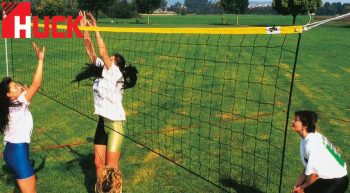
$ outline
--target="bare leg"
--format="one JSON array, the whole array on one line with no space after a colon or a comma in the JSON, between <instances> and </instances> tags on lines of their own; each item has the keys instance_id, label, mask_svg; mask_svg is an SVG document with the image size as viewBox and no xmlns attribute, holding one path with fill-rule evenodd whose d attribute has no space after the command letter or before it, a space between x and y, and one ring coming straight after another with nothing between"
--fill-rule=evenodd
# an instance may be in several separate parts
<instances>
[{"instance_id":1,"label":"bare leg","mask_svg":"<svg viewBox=\"0 0 350 193\"><path fill-rule=\"evenodd\" d=\"M105 160L106 154L106 145L94 145L94 154L95 156L94 161L96 169L96 175L98 178L98 175L103 168L106 162Z\"/></svg>"},{"instance_id":2,"label":"bare leg","mask_svg":"<svg viewBox=\"0 0 350 193\"><path fill-rule=\"evenodd\" d=\"M33 176L23 179L17 179L17 182L22 193L36 193L36 179L35 175L31 175Z\"/></svg>"},{"instance_id":3,"label":"bare leg","mask_svg":"<svg viewBox=\"0 0 350 193\"><path fill-rule=\"evenodd\" d=\"M115 179L115 180L119 180L120 186L119 190L118 188L116 192L117 193L122 193L122 180L121 171L119 166L120 152L121 151L117 152L108 152L107 150L107 166L115 168L118 170L120 176L118 176L120 177Z\"/></svg>"},{"instance_id":4,"label":"bare leg","mask_svg":"<svg viewBox=\"0 0 350 193\"><path fill-rule=\"evenodd\" d=\"M108 152L107 150L107 166L109 166L119 169L119 165L120 155L122 153L118 152Z\"/></svg>"}]
</instances>

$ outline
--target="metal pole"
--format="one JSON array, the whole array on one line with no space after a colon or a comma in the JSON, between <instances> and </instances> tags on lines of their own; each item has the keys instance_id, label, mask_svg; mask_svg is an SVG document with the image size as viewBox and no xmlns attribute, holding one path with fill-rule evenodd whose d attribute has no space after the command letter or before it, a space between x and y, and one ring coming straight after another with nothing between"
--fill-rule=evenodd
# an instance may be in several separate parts
<instances>
[{"instance_id":1,"label":"metal pole","mask_svg":"<svg viewBox=\"0 0 350 193\"><path fill-rule=\"evenodd\" d=\"M7 38L4 39L5 43L5 55L6 69L6 76L9 77L9 72L8 61L8 57L7 42Z\"/></svg>"},{"instance_id":2,"label":"metal pole","mask_svg":"<svg viewBox=\"0 0 350 193\"><path fill-rule=\"evenodd\" d=\"M280 174L279 191L277 192L281 193L282 192L283 174L286 150L286 145L287 135L289 123L289 117L291 106L293 90L296 68L300 46L301 38L301 33L299 33L298 41L296 49L296 51L293 68L292 75L291 83L289 93L288 105L286 115L286 122L284 134L284 138L283 145L281 167Z\"/></svg>"}]
</instances>

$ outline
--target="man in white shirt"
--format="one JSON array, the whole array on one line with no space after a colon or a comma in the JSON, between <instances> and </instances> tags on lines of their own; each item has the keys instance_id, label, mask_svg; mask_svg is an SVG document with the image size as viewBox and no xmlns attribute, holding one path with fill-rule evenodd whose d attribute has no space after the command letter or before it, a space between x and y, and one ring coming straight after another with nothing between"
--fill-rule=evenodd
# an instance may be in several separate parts
<instances>
[{"instance_id":1,"label":"man in white shirt","mask_svg":"<svg viewBox=\"0 0 350 193\"><path fill-rule=\"evenodd\" d=\"M344 193L348 187L349 181L347 173L347 165L336 150L336 148L321 134L315 131L318 116L314 111L296 111L292 126L292 130L297 133L302 139L300 142L300 154L302 162L305 167L296 182L292 191L294 193Z\"/></svg>"}]
</instances>

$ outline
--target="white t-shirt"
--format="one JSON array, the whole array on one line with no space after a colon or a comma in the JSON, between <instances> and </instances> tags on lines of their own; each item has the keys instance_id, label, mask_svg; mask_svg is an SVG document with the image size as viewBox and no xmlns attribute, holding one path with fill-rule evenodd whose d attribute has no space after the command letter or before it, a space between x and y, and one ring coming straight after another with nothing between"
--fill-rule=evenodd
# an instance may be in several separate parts
<instances>
[{"instance_id":1,"label":"white t-shirt","mask_svg":"<svg viewBox=\"0 0 350 193\"><path fill-rule=\"evenodd\" d=\"M4 144L6 144L6 142L15 143L30 143L31 139L30 140L33 128L33 120L31 112L29 110L29 103L24 96L27 92L28 91L25 91L21 93L21 95L13 103L19 104L18 106L10 107L9 108L9 121L4 131Z\"/></svg>"},{"instance_id":2,"label":"white t-shirt","mask_svg":"<svg viewBox=\"0 0 350 193\"><path fill-rule=\"evenodd\" d=\"M305 175L317 174L320 178L325 179L330 179L343 177L347 175L347 165L341 157L337 152L335 148L324 136L317 132L313 133L309 133L305 138L301 140L300 145L300 151L301 159L305 167Z\"/></svg>"},{"instance_id":3,"label":"white t-shirt","mask_svg":"<svg viewBox=\"0 0 350 193\"><path fill-rule=\"evenodd\" d=\"M95 66L99 66L104 67L102 73L102 78L97 78L94 83L93 87L94 95L94 104L95 110L94 114L100 115L113 121L121 121L126 119L124 109L122 105L122 101L123 89L122 90L123 82L123 76L118 66L113 64L109 70L104 66L104 62L99 58L97 58Z\"/></svg>"}]
</instances>

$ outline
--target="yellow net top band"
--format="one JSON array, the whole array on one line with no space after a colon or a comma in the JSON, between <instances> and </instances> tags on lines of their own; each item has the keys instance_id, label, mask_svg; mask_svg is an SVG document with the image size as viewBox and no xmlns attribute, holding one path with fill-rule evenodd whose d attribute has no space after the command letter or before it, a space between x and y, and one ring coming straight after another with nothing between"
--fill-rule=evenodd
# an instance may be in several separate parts
<instances>
[{"instance_id":1,"label":"yellow net top band","mask_svg":"<svg viewBox=\"0 0 350 193\"><path fill-rule=\"evenodd\" d=\"M109 27L79 27L80 30L93 31L107 32L126 33L151 33L174 34L243 34L298 34L303 32L303 26L273 26L271 27L246 27L224 28L131 28ZM63 25L57 25L57 29L67 29L67 26ZM39 24L39 27L44 27L44 24Z\"/></svg>"}]
</instances>

